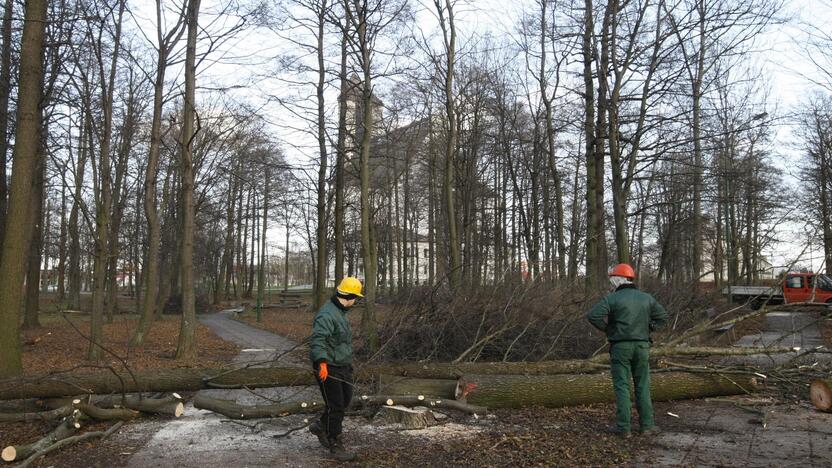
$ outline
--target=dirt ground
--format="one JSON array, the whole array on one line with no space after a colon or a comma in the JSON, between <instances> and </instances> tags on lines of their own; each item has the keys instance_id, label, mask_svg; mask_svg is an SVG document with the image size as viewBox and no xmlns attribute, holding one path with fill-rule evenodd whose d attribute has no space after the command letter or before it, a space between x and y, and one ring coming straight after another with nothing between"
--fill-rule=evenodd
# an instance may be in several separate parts
<instances>
[{"instance_id":1,"label":"dirt ground","mask_svg":"<svg viewBox=\"0 0 832 468\"><path fill-rule=\"evenodd\" d=\"M363 416L353 415L347 419L346 440L359 458L348 466L649 466L832 466L832 414L817 413L801 395L786 400L755 396L756 401L741 397L656 403L656 420L663 430L657 437L636 436L626 441L604 432L615 416L613 404L559 409L533 408L494 411L491 415L475 418L452 413L437 427L412 432L394 427L379 427ZM284 434L305 424L302 415L267 421L254 430L243 425L229 424L211 415L211 423L223 428L227 444L249 444L260 449L246 456L244 466L333 466L312 435L302 429ZM165 466L137 461L133 456L166 426L176 435L178 427L196 416L188 413L181 420L171 421L165 417L152 417L128 424L106 441L96 440L68 447L33 464L38 467L61 466L72 467ZM41 339L27 348L23 359L32 370L81 360L86 346L59 320L46 320L46 327L25 337ZM149 351L131 352L131 366L150 368L172 363L178 319L169 316L152 330ZM309 335L312 313L288 309L266 309L263 322L257 324L253 316L244 316L238 320L301 341ZM238 348L221 340L200 326L201 360L187 366L223 362L236 354ZM0 446L37 439L50 429L51 423L0 424ZM188 452L187 445L200 442L184 440L180 466L222 466L240 456L216 461L211 453ZM125 353L132 320L122 317L105 329L111 347ZM828 342L832 342L832 320L824 320L821 328ZM746 323L741 333L751 333L762 324ZM84 430L102 430L110 425L99 423ZM85 331L84 318L77 318L79 329ZM358 328L360 314L349 317ZM258 423L247 420L246 425L253 426Z\"/></svg>"}]
</instances>

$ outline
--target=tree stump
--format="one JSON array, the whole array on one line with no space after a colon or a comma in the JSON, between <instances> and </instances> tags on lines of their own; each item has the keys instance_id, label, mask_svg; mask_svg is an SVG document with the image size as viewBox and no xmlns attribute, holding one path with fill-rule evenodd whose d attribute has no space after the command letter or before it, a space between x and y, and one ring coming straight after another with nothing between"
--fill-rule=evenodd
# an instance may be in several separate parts
<instances>
[{"instance_id":1,"label":"tree stump","mask_svg":"<svg viewBox=\"0 0 832 468\"><path fill-rule=\"evenodd\" d=\"M396 405L392 406L384 406L380 408L373 420L377 423L383 425L399 424L405 429L423 429L436 424L436 419L432 411L424 407L420 407L408 408L404 406Z\"/></svg>"},{"instance_id":2,"label":"tree stump","mask_svg":"<svg viewBox=\"0 0 832 468\"><path fill-rule=\"evenodd\" d=\"M815 407L822 411L832 412L832 379L822 380L818 379L811 383L810 390L810 398Z\"/></svg>"}]
</instances>

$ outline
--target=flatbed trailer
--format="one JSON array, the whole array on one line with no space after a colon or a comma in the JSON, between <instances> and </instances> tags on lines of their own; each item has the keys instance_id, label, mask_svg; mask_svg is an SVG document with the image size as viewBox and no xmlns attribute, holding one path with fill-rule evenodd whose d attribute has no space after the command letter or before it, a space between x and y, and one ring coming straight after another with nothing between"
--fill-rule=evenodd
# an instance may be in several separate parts
<instances>
[{"instance_id":1,"label":"flatbed trailer","mask_svg":"<svg viewBox=\"0 0 832 468\"><path fill-rule=\"evenodd\" d=\"M749 286L733 285L724 287L721 292L728 297L730 301L735 302L745 301L750 303L751 308L756 310L764 304L793 304L797 303L826 304L832 304L832 278L824 274L804 273L787 273L779 286Z\"/></svg>"}]
</instances>

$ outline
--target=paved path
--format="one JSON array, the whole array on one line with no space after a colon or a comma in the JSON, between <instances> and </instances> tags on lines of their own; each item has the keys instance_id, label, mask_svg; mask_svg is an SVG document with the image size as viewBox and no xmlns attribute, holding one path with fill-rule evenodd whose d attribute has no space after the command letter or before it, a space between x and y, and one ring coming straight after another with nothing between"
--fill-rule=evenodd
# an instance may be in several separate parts
<instances>
[{"instance_id":1,"label":"paved path","mask_svg":"<svg viewBox=\"0 0 832 468\"><path fill-rule=\"evenodd\" d=\"M208 411L198 410L188 403L184 415L179 419L134 424L118 435L128 444L134 444L142 447L128 460L127 467L184 467L203 468L207 466L219 467L317 466L326 462L325 454L316 438L303 429L276 440L275 436L304 425L306 416L300 415L256 421L240 421L254 429L227 421L224 417ZM241 364L255 362L259 365L307 365L288 356L281 356L278 362L273 361L275 356L284 353L296 345L293 341L234 320L232 311L224 311L216 314L199 316L199 320L214 331L218 336L243 348L233 362ZM256 395L245 390L204 390L200 392L216 398L234 400L241 404L262 404L267 400L306 400L319 397L317 387L281 387L255 390Z\"/></svg>"},{"instance_id":2,"label":"paved path","mask_svg":"<svg viewBox=\"0 0 832 468\"><path fill-rule=\"evenodd\" d=\"M832 414L821 413L802 405L755 405L766 412L765 428L758 416L740 408L736 405L751 406L740 399L736 404L720 399L716 401L691 401L660 403L656 404L656 417L663 430L654 440L656 448L638 462L647 465L713 467L735 466L752 467L776 466L781 467L832 467Z\"/></svg>"},{"instance_id":3,"label":"paved path","mask_svg":"<svg viewBox=\"0 0 832 468\"><path fill-rule=\"evenodd\" d=\"M292 366L300 366L305 364L287 355L282 355L297 346L295 342L286 338L248 325L233 319L234 314L233 310L228 310L213 314L199 316L200 322L207 326L222 339L236 344L242 348L241 352L233 361L240 364L254 362L263 363L255 366L264 367L269 365ZM275 357L279 357L279 361L273 361Z\"/></svg>"},{"instance_id":4,"label":"paved path","mask_svg":"<svg viewBox=\"0 0 832 468\"><path fill-rule=\"evenodd\" d=\"M784 353L770 356L762 355L730 358L732 363L755 365L764 368L771 367L782 364L793 358L801 351L825 345L818 323L818 313L801 311L775 311L765 315L765 329L759 333L741 337L734 346L747 347L762 347L766 346L785 347L796 349L795 353ZM812 362L822 360L830 360L831 356L827 354L806 355L801 361Z\"/></svg>"},{"instance_id":5,"label":"paved path","mask_svg":"<svg viewBox=\"0 0 832 468\"><path fill-rule=\"evenodd\" d=\"M744 396L711 400L657 403L655 418L664 431L655 438L656 448L639 462L649 465L678 466L770 466L832 467L832 414L820 413L807 402L797 405L778 405L743 402ZM824 345L817 322L818 314L806 312L771 312L765 316L765 328L761 333L745 336L737 341L736 346L764 346L773 345L805 349ZM766 368L780 364L794 357L796 353L768 356L730 357L730 363L744 363ZM738 405L765 410L765 427L757 414L742 409ZM828 360L830 355L809 355L804 358L809 361Z\"/></svg>"}]
</instances>

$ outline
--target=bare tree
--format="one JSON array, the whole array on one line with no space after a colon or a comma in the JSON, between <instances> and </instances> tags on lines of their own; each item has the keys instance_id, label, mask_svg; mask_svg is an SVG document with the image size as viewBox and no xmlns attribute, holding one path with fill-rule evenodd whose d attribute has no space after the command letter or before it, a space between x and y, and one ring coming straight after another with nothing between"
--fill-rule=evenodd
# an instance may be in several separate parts
<instances>
[{"instance_id":1,"label":"bare tree","mask_svg":"<svg viewBox=\"0 0 832 468\"><path fill-rule=\"evenodd\" d=\"M0 277L5 278L0 287L0 303L5 304L0 314L0 362L0 379L20 374L22 370L19 328L19 316L23 301L22 287L24 282L29 243L32 230L31 200L32 196L30 188L35 180L38 157L40 118L39 106L41 102L43 69L42 57L44 44L47 4L46 0L27 0L26 7L21 56L17 121L10 192L7 219L7 228L4 233L0 266Z\"/></svg>"}]
</instances>

